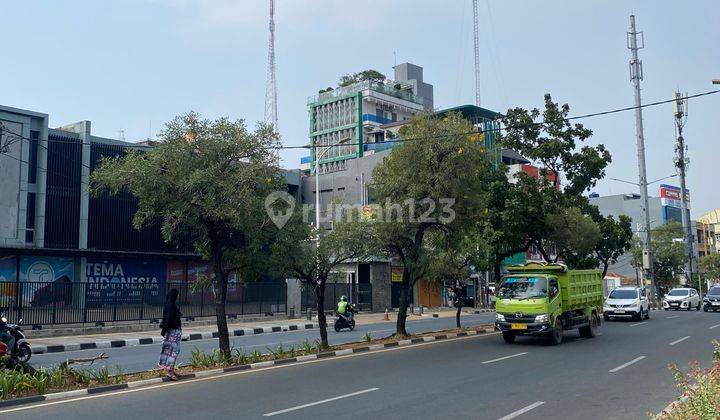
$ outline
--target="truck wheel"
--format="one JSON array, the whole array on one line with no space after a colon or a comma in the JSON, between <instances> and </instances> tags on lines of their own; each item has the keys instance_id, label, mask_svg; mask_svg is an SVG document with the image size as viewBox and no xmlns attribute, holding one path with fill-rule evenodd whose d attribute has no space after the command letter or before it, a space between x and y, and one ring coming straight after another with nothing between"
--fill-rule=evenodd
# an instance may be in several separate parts
<instances>
[{"instance_id":1,"label":"truck wheel","mask_svg":"<svg viewBox=\"0 0 720 420\"><path fill-rule=\"evenodd\" d=\"M597 331L599 320L596 314L593 314L590 320L590 325L579 328L579 333L581 337L586 338L592 338L597 335Z\"/></svg>"},{"instance_id":2,"label":"truck wheel","mask_svg":"<svg viewBox=\"0 0 720 420\"><path fill-rule=\"evenodd\" d=\"M550 340L552 345L557 345L561 343L563 338L563 334L562 325L559 319L555 320L554 328L550 335Z\"/></svg>"},{"instance_id":3,"label":"truck wheel","mask_svg":"<svg viewBox=\"0 0 720 420\"><path fill-rule=\"evenodd\" d=\"M505 342L510 344L514 343L516 337L516 333L515 333L511 331L503 331L502 334L502 336Z\"/></svg>"}]
</instances>

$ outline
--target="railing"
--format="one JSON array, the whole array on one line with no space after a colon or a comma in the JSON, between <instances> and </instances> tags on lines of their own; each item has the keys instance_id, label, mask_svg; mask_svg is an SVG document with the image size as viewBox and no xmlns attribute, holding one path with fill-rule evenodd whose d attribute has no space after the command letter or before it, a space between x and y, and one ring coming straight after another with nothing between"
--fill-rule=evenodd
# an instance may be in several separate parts
<instances>
[{"instance_id":1,"label":"railing","mask_svg":"<svg viewBox=\"0 0 720 420\"><path fill-rule=\"evenodd\" d=\"M407 85L401 85L402 89L397 89L394 83L383 83L375 81L364 81L342 87L339 87L333 90L322 92L317 95L309 97L307 101L308 105L331 100L359 92L367 89L379 92L422 105L424 102L423 98L417 96L407 89Z\"/></svg>"},{"instance_id":2,"label":"railing","mask_svg":"<svg viewBox=\"0 0 720 420\"><path fill-rule=\"evenodd\" d=\"M179 292L178 302L183 317L188 318L213 316L215 312L214 294L210 286L195 290L186 283L128 283L0 282L0 312L4 313L10 322L17 322L21 317L27 325L50 325L84 323L101 323L123 321L158 320L162 318L165 297L169 289L176 288ZM242 315L286 312L287 288L285 282L263 282L246 284L229 283L226 304L227 317Z\"/></svg>"},{"instance_id":3,"label":"railing","mask_svg":"<svg viewBox=\"0 0 720 420\"><path fill-rule=\"evenodd\" d=\"M346 296L351 303L355 303L360 311L370 311L372 308L372 285L368 283L350 285L349 283L326 283L324 306L325 311L331 311L335 309L341 296ZM303 311L309 309L314 310L317 308L315 293L313 289L306 287L302 290L301 305Z\"/></svg>"}]
</instances>

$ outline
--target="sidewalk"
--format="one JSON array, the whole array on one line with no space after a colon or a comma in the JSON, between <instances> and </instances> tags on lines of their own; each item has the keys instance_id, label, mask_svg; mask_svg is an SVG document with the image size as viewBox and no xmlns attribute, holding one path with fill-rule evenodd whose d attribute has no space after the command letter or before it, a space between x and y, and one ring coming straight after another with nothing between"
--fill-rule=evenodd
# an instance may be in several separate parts
<instances>
[{"instance_id":1,"label":"sidewalk","mask_svg":"<svg viewBox=\"0 0 720 420\"><path fill-rule=\"evenodd\" d=\"M164 339L160 336L159 327L154 331L81 335L77 335L43 338L28 338L34 354L53 353L79 350L124 347L161 343ZM227 324L230 336L243 336L311 329L317 328L317 323L298 319L294 320L286 320L281 324L275 321L248 323L250 322L231 322ZM217 329L215 325L202 325L183 328L183 341L217 338Z\"/></svg>"}]
</instances>

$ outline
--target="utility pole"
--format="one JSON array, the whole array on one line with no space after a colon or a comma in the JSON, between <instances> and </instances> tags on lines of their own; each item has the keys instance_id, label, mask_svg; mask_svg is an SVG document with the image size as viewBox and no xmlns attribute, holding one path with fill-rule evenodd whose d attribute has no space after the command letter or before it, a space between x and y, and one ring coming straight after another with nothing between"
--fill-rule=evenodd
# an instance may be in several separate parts
<instances>
[{"instance_id":1,"label":"utility pole","mask_svg":"<svg viewBox=\"0 0 720 420\"><path fill-rule=\"evenodd\" d=\"M655 289L652 252L649 206L647 188L647 180L645 158L645 153L640 82L643 78L643 73L642 62L638 58L638 50L644 48L644 38L643 33L636 30L635 21L635 15L630 15L630 30L627 34L627 47L632 51L632 58L630 62L630 78L634 87L637 146L639 177L639 185L644 217L643 260L644 277L650 281L651 295L652 301L655 302ZM640 35L640 46L638 43L638 35Z\"/></svg>"},{"instance_id":2,"label":"utility pole","mask_svg":"<svg viewBox=\"0 0 720 420\"><path fill-rule=\"evenodd\" d=\"M693 236L686 195L686 173L689 160L685 155L687 148L684 142L682 131L686 121L688 104L687 95L683 96L680 92L675 92L675 109L674 114L677 132L677 136L675 165L678 170L680 179L682 221L688 256L688 260L685 266L686 279L690 285L693 277ZM702 295L702 286L700 285L700 292Z\"/></svg>"},{"instance_id":3,"label":"utility pole","mask_svg":"<svg viewBox=\"0 0 720 420\"><path fill-rule=\"evenodd\" d=\"M274 20L275 0L269 0L269 30L268 53L268 62L266 86L265 109L265 122L272 125L273 129L277 131L278 127L277 100L276 66L275 55L275 24Z\"/></svg>"}]
</instances>

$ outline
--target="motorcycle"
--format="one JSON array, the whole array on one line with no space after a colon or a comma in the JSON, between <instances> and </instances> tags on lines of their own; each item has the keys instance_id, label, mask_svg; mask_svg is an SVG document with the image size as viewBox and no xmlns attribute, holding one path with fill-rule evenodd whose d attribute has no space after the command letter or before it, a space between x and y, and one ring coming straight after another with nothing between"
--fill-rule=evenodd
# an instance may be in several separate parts
<instances>
[{"instance_id":1,"label":"motorcycle","mask_svg":"<svg viewBox=\"0 0 720 420\"><path fill-rule=\"evenodd\" d=\"M15 339L14 349L9 351L8 347L4 342L0 341L0 358L10 353L10 357L15 360L21 362L26 363L30 360L32 353L31 347L30 346L26 339L21 326L22 322L22 319L18 320L18 324L8 324L7 323L7 319L4 315L0 318L4 324L6 322L8 331Z\"/></svg>"},{"instance_id":2,"label":"motorcycle","mask_svg":"<svg viewBox=\"0 0 720 420\"><path fill-rule=\"evenodd\" d=\"M336 332L338 332L343 329L347 328L351 331L353 331L355 327L354 312L355 306L354 304L350 306L346 311L346 315L336 314L336 320L335 318L334 328Z\"/></svg>"}]
</instances>

